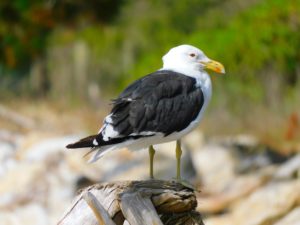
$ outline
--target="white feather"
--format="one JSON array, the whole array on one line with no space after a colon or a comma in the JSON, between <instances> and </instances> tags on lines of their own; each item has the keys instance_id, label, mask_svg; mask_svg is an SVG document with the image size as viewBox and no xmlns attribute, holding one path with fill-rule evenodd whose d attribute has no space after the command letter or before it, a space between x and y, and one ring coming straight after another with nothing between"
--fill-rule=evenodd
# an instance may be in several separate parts
<instances>
[{"instance_id":1,"label":"white feather","mask_svg":"<svg viewBox=\"0 0 300 225\"><path fill-rule=\"evenodd\" d=\"M107 124L103 127L105 128L102 130L103 139L104 141L108 141L109 139L114 138L119 136L119 132L114 129L113 125L109 124Z\"/></svg>"},{"instance_id":2,"label":"white feather","mask_svg":"<svg viewBox=\"0 0 300 225\"><path fill-rule=\"evenodd\" d=\"M95 146L99 145L96 139L93 140L93 145Z\"/></svg>"}]
</instances>

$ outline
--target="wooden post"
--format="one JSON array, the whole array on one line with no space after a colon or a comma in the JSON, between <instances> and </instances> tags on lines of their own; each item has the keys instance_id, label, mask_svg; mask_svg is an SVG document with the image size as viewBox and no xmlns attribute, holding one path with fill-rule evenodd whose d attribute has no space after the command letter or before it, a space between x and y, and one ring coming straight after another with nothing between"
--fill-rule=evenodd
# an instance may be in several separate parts
<instances>
[{"instance_id":1,"label":"wooden post","mask_svg":"<svg viewBox=\"0 0 300 225\"><path fill-rule=\"evenodd\" d=\"M69 209L66 212L58 224L61 225L119 225L123 224L126 219L130 225L161 225L165 224L170 225L203 225L200 213L196 212L197 201L193 190L181 184L174 181L149 180L143 181L120 181L93 185L80 192Z\"/></svg>"}]
</instances>

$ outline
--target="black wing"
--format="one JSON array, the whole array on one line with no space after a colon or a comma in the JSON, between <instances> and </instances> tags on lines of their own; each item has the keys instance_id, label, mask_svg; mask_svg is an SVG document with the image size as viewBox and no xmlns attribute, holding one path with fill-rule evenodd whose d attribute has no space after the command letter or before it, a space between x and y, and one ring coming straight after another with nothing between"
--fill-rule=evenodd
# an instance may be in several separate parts
<instances>
[{"instance_id":1,"label":"black wing","mask_svg":"<svg viewBox=\"0 0 300 225\"><path fill-rule=\"evenodd\" d=\"M119 134L116 138L120 137L137 136L142 136L143 132L161 132L166 136L174 132L183 130L196 118L204 103L204 97L201 89L196 87L196 81L195 79L176 72L164 70L161 70L148 75L138 80L129 86L121 93L117 99L113 100L113 107L111 113L110 121L105 122L112 125Z\"/></svg>"}]
</instances>

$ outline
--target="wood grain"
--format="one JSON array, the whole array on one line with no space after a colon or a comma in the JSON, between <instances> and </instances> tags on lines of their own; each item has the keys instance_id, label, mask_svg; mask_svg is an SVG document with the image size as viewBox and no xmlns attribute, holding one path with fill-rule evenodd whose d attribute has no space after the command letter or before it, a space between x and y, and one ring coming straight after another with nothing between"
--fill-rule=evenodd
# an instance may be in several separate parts
<instances>
[{"instance_id":1,"label":"wood grain","mask_svg":"<svg viewBox=\"0 0 300 225\"><path fill-rule=\"evenodd\" d=\"M200 214L195 211L197 203L195 194L193 190L175 181L151 180L143 181L119 181L107 183L95 184L81 191L75 199L58 224L61 225L94 225L98 224L119 225L123 224L125 219L132 225L144 225L180 224L184 225L191 224L203 224ZM176 224L174 221L178 221Z\"/></svg>"}]
</instances>

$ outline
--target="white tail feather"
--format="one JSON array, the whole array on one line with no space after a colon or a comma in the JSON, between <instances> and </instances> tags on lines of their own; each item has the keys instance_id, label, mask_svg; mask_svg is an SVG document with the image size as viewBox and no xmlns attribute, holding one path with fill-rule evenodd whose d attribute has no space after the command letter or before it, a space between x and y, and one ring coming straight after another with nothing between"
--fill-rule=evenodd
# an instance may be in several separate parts
<instances>
[{"instance_id":1,"label":"white tail feather","mask_svg":"<svg viewBox=\"0 0 300 225\"><path fill-rule=\"evenodd\" d=\"M104 146L102 147L101 147L97 149L95 149L93 154L88 161L88 163L93 163L100 159L102 157L107 153L112 150L116 148L113 146Z\"/></svg>"}]
</instances>

